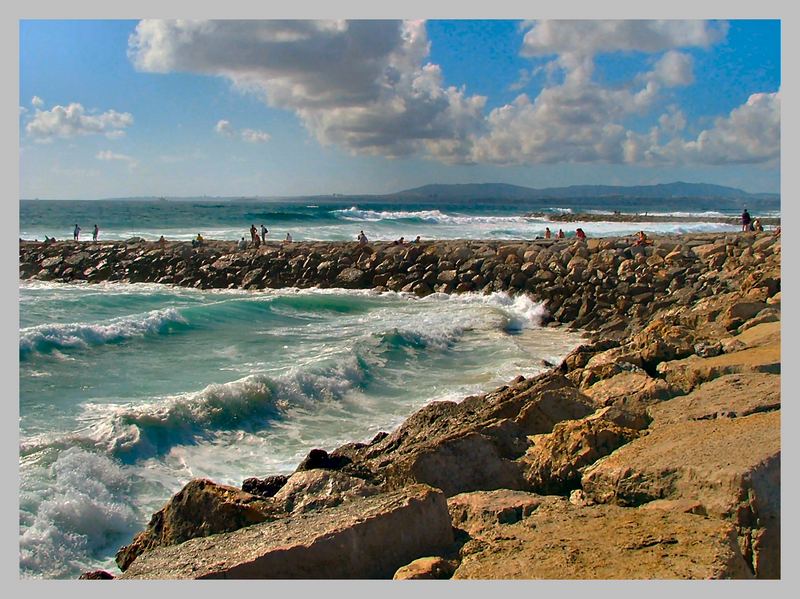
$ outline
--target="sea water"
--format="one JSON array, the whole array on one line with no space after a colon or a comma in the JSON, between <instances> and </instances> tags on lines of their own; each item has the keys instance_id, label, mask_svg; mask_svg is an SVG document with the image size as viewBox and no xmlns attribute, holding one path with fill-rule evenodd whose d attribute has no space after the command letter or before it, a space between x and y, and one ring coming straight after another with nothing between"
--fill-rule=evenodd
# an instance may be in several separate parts
<instances>
[{"instance_id":1,"label":"sea water","mask_svg":"<svg viewBox=\"0 0 800 599\"><path fill-rule=\"evenodd\" d=\"M372 200L359 203L328 201L311 198L304 201L165 201L143 200L49 201L37 200L20 202L20 238L44 240L45 235L59 239L72 239L74 224L81 226L81 239L91 239L94 224L100 228L100 240L123 240L136 236L151 240L164 236L168 240L190 240L200 233L206 238L232 240L249 239L249 227L254 224L259 231L262 224L269 230L268 239L281 241L290 232L294 240L355 240L362 229L370 240L414 239L418 235L425 239L531 239L543 235L547 226L555 233L561 227L568 236L579 226L591 237L634 234L643 227L651 233L677 233L735 231L739 227L734 224L677 221L646 224L608 221L590 222L552 222L548 216L564 212L589 212L610 214L615 207L610 201L568 200L532 202L495 202L405 203L400 205ZM632 206L629 200L617 206L631 212L680 216L738 216L738 211L716 209L713 200L639 200ZM540 217L525 216L533 211L545 213ZM775 216L772 212L753 216Z\"/></svg>"},{"instance_id":2,"label":"sea water","mask_svg":"<svg viewBox=\"0 0 800 599\"><path fill-rule=\"evenodd\" d=\"M525 296L463 294L455 296L435 294L422 299L392 292L329 290L202 291L154 284L67 284L21 281L20 286L20 572L23 577L74 578L87 569L106 568L115 573L114 553L144 527L153 513L194 476L238 487L246 477L290 473L312 448L331 450L349 441L369 442L379 431L392 431L417 409L432 401L455 400L493 389L517 375L534 375L546 369L543 359L555 364L582 339L578 333L538 326L544 309Z\"/></svg>"}]
</instances>

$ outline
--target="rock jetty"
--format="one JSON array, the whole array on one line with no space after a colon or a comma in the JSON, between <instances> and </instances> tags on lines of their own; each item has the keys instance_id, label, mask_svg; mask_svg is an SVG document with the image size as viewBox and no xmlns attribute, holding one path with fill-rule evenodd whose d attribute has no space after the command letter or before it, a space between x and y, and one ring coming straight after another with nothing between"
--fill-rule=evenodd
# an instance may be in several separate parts
<instances>
[{"instance_id":1,"label":"rock jetty","mask_svg":"<svg viewBox=\"0 0 800 599\"><path fill-rule=\"evenodd\" d=\"M693 222L718 223L736 225L741 225L740 217L682 215L655 214L643 213L573 213L569 212L561 213L532 212L525 216L533 218L544 218L553 222L619 222L638 223L671 222ZM780 226L781 220L777 217L759 217L763 226Z\"/></svg>"},{"instance_id":2,"label":"rock jetty","mask_svg":"<svg viewBox=\"0 0 800 599\"><path fill-rule=\"evenodd\" d=\"M20 243L20 277L62 281L148 281L203 288L339 287L389 289L417 294L503 291L526 294L546 304L552 326L567 325L589 331L589 339L547 372L528 379L521 376L486 394L425 405L394 431L335 448L315 448L291 475L257 471L237 489L203 479L189 481L116 556L123 578L483 578L780 578L780 238L770 234L737 233L656 237L652 246L639 247L622 238L520 242L438 241L413 245L333 243L270 244L257 250L235 251L231 242L211 242L199 249L183 243ZM110 579L110 572L84 573L84 579Z\"/></svg>"}]
</instances>

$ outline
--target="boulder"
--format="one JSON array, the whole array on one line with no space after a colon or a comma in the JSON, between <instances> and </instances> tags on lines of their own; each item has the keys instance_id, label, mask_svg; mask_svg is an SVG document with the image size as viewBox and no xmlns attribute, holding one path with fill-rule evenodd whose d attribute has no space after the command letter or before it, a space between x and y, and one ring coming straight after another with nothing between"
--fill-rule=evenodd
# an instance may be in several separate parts
<instances>
[{"instance_id":1,"label":"boulder","mask_svg":"<svg viewBox=\"0 0 800 599\"><path fill-rule=\"evenodd\" d=\"M284 475L274 475L261 479L254 477L248 478L243 481L242 486L242 491L255 495L259 495L265 497L272 497L280 488L286 484L288 477Z\"/></svg>"},{"instance_id":2,"label":"boulder","mask_svg":"<svg viewBox=\"0 0 800 599\"><path fill-rule=\"evenodd\" d=\"M579 487L583 469L639 436L638 430L622 427L602 417L594 415L583 419L567 421L556 424L551 433L535 436L533 445L520 460L524 467L524 476L532 491L539 493L568 495L570 491Z\"/></svg>"},{"instance_id":3,"label":"boulder","mask_svg":"<svg viewBox=\"0 0 800 599\"><path fill-rule=\"evenodd\" d=\"M694 420L709 420L719 418L733 418L780 409L781 397L780 376L763 373L745 373L724 375L698 386L689 394L648 406L648 413L653 420L651 427Z\"/></svg>"},{"instance_id":4,"label":"boulder","mask_svg":"<svg viewBox=\"0 0 800 599\"><path fill-rule=\"evenodd\" d=\"M442 579L449 579L455 570L456 565L453 561L437 556L419 558L413 561L409 564L398 569L392 578L395 580L419 580Z\"/></svg>"},{"instance_id":5,"label":"boulder","mask_svg":"<svg viewBox=\"0 0 800 599\"><path fill-rule=\"evenodd\" d=\"M275 501L286 513L296 513L331 507L356 498L373 495L378 492L378 488L362 480L334 470L315 469L296 472L289 477L285 485L280 488L273 497Z\"/></svg>"},{"instance_id":6,"label":"boulder","mask_svg":"<svg viewBox=\"0 0 800 599\"><path fill-rule=\"evenodd\" d=\"M189 482L164 505L158 512L154 513L146 529L135 536L132 542L119 550L116 555L116 563L124 571L142 554L157 547L178 544L190 539L238 529L278 517L280 512L270 500L243 491L234 487L218 484L206 479L194 479Z\"/></svg>"},{"instance_id":7,"label":"boulder","mask_svg":"<svg viewBox=\"0 0 800 599\"><path fill-rule=\"evenodd\" d=\"M350 288L358 286L363 281L365 274L362 270L355 268L345 268L336 276L336 282L346 288Z\"/></svg>"},{"instance_id":8,"label":"boulder","mask_svg":"<svg viewBox=\"0 0 800 599\"><path fill-rule=\"evenodd\" d=\"M473 533L474 538L461 548L462 560L452 579L722 579L726 578L745 579L752 577L738 546L734 527L726 522L683 513L625 508L611 505L577 506L563 498L543 497L539 506L519 522L489 527Z\"/></svg>"},{"instance_id":9,"label":"boulder","mask_svg":"<svg viewBox=\"0 0 800 599\"><path fill-rule=\"evenodd\" d=\"M634 506L660 499L689 499L702 503L704 513L715 518L730 520L737 528L743 555L759 578L779 577L780 566L780 411L743 417L681 422L655 427L649 434L626 445L586 469L582 477L582 488L595 502Z\"/></svg>"},{"instance_id":10,"label":"boulder","mask_svg":"<svg viewBox=\"0 0 800 599\"><path fill-rule=\"evenodd\" d=\"M520 521L529 516L544 503L552 499L530 492L503 489L488 491L477 491L458 494L449 498L447 502L453 526L468 533L472 536L477 536L483 531L495 528L499 525L513 524Z\"/></svg>"},{"instance_id":11,"label":"boulder","mask_svg":"<svg viewBox=\"0 0 800 599\"><path fill-rule=\"evenodd\" d=\"M420 557L450 550L455 541L444 495L439 491L423 485L415 485L404 489L360 499L325 510L294 515L289 519L267 522L235 531L191 540L177 546L162 547L139 557L120 578L125 579L352 579L391 578L397 569Z\"/></svg>"}]
</instances>

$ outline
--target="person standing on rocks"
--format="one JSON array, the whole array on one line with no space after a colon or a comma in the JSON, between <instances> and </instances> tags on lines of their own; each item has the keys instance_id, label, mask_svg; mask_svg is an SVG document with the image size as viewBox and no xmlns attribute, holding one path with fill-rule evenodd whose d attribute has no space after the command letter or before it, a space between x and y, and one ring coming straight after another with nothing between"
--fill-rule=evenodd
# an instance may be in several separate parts
<instances>
[{"instance_id":1,"label":"person standing on rocks","mask_svg":"<svg viewBox=\"0 0 800 599\"><path fill-rule=\"evenodd\" d=\"M742 228L742 232L746 232L750 229L751 217L747 209L745 208L741 216Z\"/></svg>"},{"instance_id":2,"label":"person standing on rocks","mask_svg":"<svg viewBox=\"0 0 800 599\"><path fill-rule=\"evenodd\" d=\"M251 240L254 244L257 234L257 230L254 224L251 224L250 231L251 236Z\"/></svg>"},{"instance_id":3,"label":"person standing on rocks","mask_svg":"<svg viewBox=\"0 0 800 599\"><path fill-rule=\"evenodd\" d=\"M268 234L268 230L262 222L260 229L261 227L261 239L262 243L266 243L266 235Z\"/></svg>"},{"instance_id":4,"label":"person standing on rocks","mask_svg":"<svg viewBox=\"0 0 800 599\"><path fill-rule=\"evenodd\" d=\"M565 235L562 229L559 229L557 237L557 239L564 239L565 237Z\"/></svg>"},{"instance_id":5,"label":"person standing on rocks","mask_svg":"<svg viewBox=\"0 0 800 599\"><path fill-rule=\"evenodd\" d=\"M78 241L79 239L79 234L81 230L77 223L74 225L73 238L74 240Z\"/></svg>"},{"instance_id":6,"label":"person standing on rocks","mask_svg":"<svg viewBox=\"0 0 800 599\"><path fill-rule=\"evenodd\" d=\"M546 227L544 237L546 239L551 239L552 234L550 229L548 228L550 227Z\"/></svg>"},{"instance_id":7,"label":"person standing on rocks","mask_svg":"<svg viewBox=\"0 0 800 599\"><path fill-rule=\"evenodd\" d=\"M99 229L97 224L94 224L93 233L93 242L97 242L98 240Z\"/></svg>"}]
</instances>

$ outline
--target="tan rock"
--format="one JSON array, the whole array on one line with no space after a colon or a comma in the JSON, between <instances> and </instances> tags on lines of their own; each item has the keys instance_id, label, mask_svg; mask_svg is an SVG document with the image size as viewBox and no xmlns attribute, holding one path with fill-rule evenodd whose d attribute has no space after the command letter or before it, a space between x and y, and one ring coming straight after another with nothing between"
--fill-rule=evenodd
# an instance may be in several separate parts
<instances>
[{"instance_id":1,"label":"tan rock","mask_svg":"<svg viewBox=\"0 0 800 599\"><path fill-rule=\"evenodd\" d=\"M648 406L648 413L653 420L651 427L693 420L706 420L727 417L741 417L755 413L779 409L781 402L780 376L762 373L745 373L724 375L698 386L689 394Z\"/></svg>"},{"instance_id":2,"label":"tan rock","mask_svg":"<svg viewBox=\"0 0 800 599\"><path fill-rule=\"evenodd\" d=\"M529 516L541 505L551 499L541 495L527 492L504 489L489 491L477 491L458 494L448 498L447 502L453 526L466 531L471 535L475 535L488 528L493 528L500 524L513 524Z\"/></svg>"},{"instance_id":3,"label":"tan rock","mask_svg":"<svg viewBox=\"0 0 800 599\"><path fill-rule=\"evenodd\" d=\"M580 486L581 471L585 468L638 436L638 431L629 428L625 428L602 418L589 417L579 420L566 421L556 424L552 433L537 436L533 445L519 461L524 466L524 476L533 491L544 494L564 494Z\"/></svg>"},{"instance_id":4,"label":"tan rock","mask_svg":"<svg viewBox=\"0 0 800 599\"><path fill-rule=\"evenodd\" d=\"M454 575L453 579L675 579L752 578L737 544L735 530L730 523L690 514L658 510L644 510L607 505L575 506L562 498L547 497L531 515L514 524L486 529L462 547L462 560Z\"/></svg>"},{"instance_id":5,"label":"tan rock","mask_svg":"<svg viewBox=\"0 0 800 599\"><path fill-rule=\"evenodd\" d=\"M129 545L122 547L116 555L116 561L121 570L126 570L134 560L142 554L157 547L181 543L189 539L237 529L278 517L280 511L270 499L250 494L237 488L218 484L206 479L194 479L188 483L154 514L145 530L137 534Z\"/></svg>"},{"instance_id":6,"label":"tan rock","mask_svg":"<svg viewBox=\"0 0 800 599\"><path fill-rule=\"evenodd\" d=\"M423 485L415 485L405 489L348 502L326 510L295 515L291 518L255 525L235 531L191 540L176 546L163 547L140 556L120 578L128 579L333 579L390 578L402 566L421 556L451 549L453 542L452 528L445 498L441 492Z\"/></svg>"},{"instance_id":7,"label":"tan rock","mask_svg":"<svg viewBox=\"0 0 800 599\"><path fill-rule=\"evenodd\" d=\"M456 564L451 560L436 556L419 558L413 561L409 564L398 569L392 578L395 580L406 580L449 579L455 570Z\"/></svg>"},{"instance_id":8,"label":"tan rock","mask_svg":"<svg viewBox=\"0 0 800 599\"><path fill-rule=\"evenodd\" d=\"M689 499L699 501L708 515L729 520L737 526L744 555L752 564L758 577L769 579L780 575L780 411L737 418L681 422L653 428L649 434L626 445L586 469L582 478L582 489L597 502L625 505L639 505L656 499Z\"/></svg>"},{"instance_id":9,"label":"tan rock","mask_svg":"<svg viewBox=\"0 0 800 599\"><path fill-rule=\"evenodd\" d=\"M664 380L651 377L642 371L620 372L608 379L600 380L584 390L582 392L601 406L645 404L668 398L671 394L669 387Z\"/></svg>"},{"instance_id":10,"label":"tan rock","mask_svg":"<svg viewBox=\"0 0 800 599\"><path fill-rule=\"evenodd\" d=\"M378 493L378 488L362 480L334 470L320 469L313 469L296 472L289 477L286 483L274 496L274 501L286 511L296 513L335 506L345 501L349 501L359 497L365 497Z\"/></svg>"}]
</instances>

